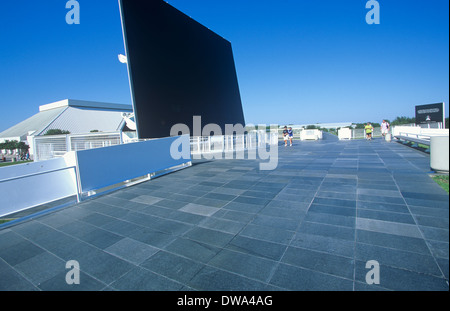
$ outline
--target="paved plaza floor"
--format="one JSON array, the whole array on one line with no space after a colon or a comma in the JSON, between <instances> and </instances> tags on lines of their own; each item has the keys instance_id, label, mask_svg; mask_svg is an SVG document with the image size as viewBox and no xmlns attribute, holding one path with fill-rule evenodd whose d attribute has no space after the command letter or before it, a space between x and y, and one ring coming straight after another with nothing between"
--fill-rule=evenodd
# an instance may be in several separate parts
<instances>
[{"instance_id":1,"label":"paved plaza floor","mask_svg":"<svg viewBox=\"0 0 450 311\"><path fill-rule=\"evenodd\" d=\"M391 290L396 291L449 290L449 195L430 178L429 155L395 142L355 140L342 142L326 134L323 141L296 141L293 147L279 146L279 162L276 171L260 171L259 164L265 160L230 160L196 161L192 167L9 226L0 229L0 290L53 291L57 290L182 291L186 290L209 291L334 291ZM66 268L66 262L76 260L80 268L80 284L69 285L65 279L71 267ZM368 284L366 277L373 281L379 276L377 284ZM366 265L375 261L380 265L377 275L376 265Z\"/></svg>"}]
</instances>

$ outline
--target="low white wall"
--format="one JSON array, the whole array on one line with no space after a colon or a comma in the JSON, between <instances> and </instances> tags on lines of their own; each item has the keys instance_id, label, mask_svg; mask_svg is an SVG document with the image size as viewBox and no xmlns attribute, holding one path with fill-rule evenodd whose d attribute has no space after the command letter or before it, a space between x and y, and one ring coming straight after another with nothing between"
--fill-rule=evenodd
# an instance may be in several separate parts
<instances>
[{"instance_id":1,"label":"low white wall","mask_svg":"<svg viewBox=\"0 0 450 311\"><path fill-rule=\"evenodd\" d=\"M86 150L76 152L77 168L80 192L84 193L90 191L107 187L129 180L153 173L165 170L191 162L190 153L190 137L186 135L181 137L175 137L165 138L101 148ZM171 145L178 139L177 143L188 149L186 154L189 158L174 159L171 153Z\"/></svg>"},{"instance_id":2,"label":"low white wall","mask_svg":"<svg viewBox=\"0 0 450 311\"><path fill-rule=\"evenodd\" d=\"M183 136L152 140L109 147L67 153L64 157L38 162L29 163L0 168L0 217L37 206L75 195L79 198L86 192L112 186L136 178L163 171L169 172L173 168L177 169L191 162L189 136ZM184 147L183 157L177 157L180 146ZM170 153L175 150L175 157Z\"/></svg>"},{"instance_id":3,"label":"low white wall","mask_svg":"<svg viewBox=\"0 0 450 311\"><path fill-rule=\"evenodd\" d=\"M75 167L67 163L65 158L60 158L42 162L36 162L11 166L0 168L0 196L1 200L0 207L0 217L40 205L44 204L75 195L77 194L77 189Z\"/></svg>"},{"instance_id":4,"label":"low white wall","mask_svg":"<svg viewBox=\"0 0 450 311\"><path fill-rule=\"evenodd\" d=\"M322 131L315 129L305 129L300 132L300 140L317 140L322 139Z\"/></svg>"},{"instance_id":5,"label":"low white wall","mask_svg":"<svg viewBox=\"0 0 450 311\"><path fill-rule=\"evenodd\" d=\"M347 139L351 140L352 138L352 130L349 128L342 128L338 130L338 136L339 140Z\"/></svg>"},{"instance_id":6,"label":"low white wall","mask_svg":"<svg viewBox=\"0 0 450 311\"><path fill-rule=\"evenodd\" d=\"M448 136L449 134L449 129L441 129L425 128L409 126L394 126L392 129L392 134L394 137L400 135L400 133L405 133L410 134L427 137L434 136Z\"/></svg>"}]
</instances>

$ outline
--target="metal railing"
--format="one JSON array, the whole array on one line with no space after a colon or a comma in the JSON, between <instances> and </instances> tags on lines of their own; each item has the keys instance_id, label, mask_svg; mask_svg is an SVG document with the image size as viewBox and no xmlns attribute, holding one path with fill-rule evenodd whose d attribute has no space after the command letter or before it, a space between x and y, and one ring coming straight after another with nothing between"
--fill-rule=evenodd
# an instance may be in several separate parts
<instances>
[{"instance_id":1,"label":"metal railing","mask_svg":"<svg viewBox=\"0 0 450 311\"><path fill-rule=\"evenodd\" d=\"M34 138L34 144L33 151L34 161L42 161L55 158L62 157L67 153L71 151L77 151L93 149L123 144L120 133L93 133L91 134L43 136ZM201 154L215 152L230 152L256 148L261 147L265 144L276 144L278 141L278 132L253 131L243 135L228 135L205 137L191 137L190 141L191 149L191 154ZM129 140L129 142L136 142L137 140Z\"/></svg>"},{"instance_id":2,"label":"metal railing","mask_svg":"<svg viewBox=\"0 0 450 311\"><path fill-rule=\"evenodd\" d=\"M278 132L255 131L244 135L227 135L204 137L191 137L190 143L191 145L191 154L195 155L207 153L222 152L230 152L254 149L262 147L268 144L275 145L273 144L278 144Z\"/></svg>"},{"instance_id":3,"label":"metal railing","mask_svg":"<svg viewBox=\"0 0 450 311\"><path fill-rule=\"evenodd\" d=\"M39 136L34 138L33 153L34 161L41 161L64 156L67 153L71 151L77 151L93 149L117 145L121 144L121 135L118 131L117 133L101 133L60 135L50 136Z\"/></svg>"}]
</instances>

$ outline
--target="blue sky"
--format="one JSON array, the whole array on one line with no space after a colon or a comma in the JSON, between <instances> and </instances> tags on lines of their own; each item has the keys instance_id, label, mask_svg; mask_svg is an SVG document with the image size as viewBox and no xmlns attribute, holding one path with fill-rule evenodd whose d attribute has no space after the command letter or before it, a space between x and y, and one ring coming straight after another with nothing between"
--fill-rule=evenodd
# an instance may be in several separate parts
<instances>
[{"instance_id":1,"label":"blue sky","mask_svg":"<svg viewBox=\"0 0 450 311\"><path fill-rule=\"evenodd\" d=\"M380 0L380 25L368 25L365 18L368 11L365 0L330 1L275 0L168 0L170 4L206 26L232 43L246 121L255 124L287 123L306 124L337 122L381 122L382 118L393 119L398 116L414 117L414 106L445 101L448 117L449 85L449 0ZM124 52L119 10L117 0L80 0L80 25L66 25L66 0L7 1L1 5L0 16L1 65L0 70L0 132L38 112L38 106L68 98L127 104L131 104L130 92L126 66L118 62L117 55Z\"/></svg>"}]
</instances>

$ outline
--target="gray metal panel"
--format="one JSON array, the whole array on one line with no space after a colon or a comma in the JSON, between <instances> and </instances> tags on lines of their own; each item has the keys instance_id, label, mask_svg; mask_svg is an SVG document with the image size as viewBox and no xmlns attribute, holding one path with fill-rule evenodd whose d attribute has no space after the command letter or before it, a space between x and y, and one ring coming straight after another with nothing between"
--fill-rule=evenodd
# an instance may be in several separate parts
<instances>
[{"instance_id":1,"label":"gray metal panel","mask_svg":"<svg viewBox=\"0 0 450 311\"><path fill-rule=\"evenodd\" d=\"M55 120L47 126L44 132L50 129L59 129L68 131L73 134L78 133L88 133L93 130L97 130L101 132L113 132L119 130L119 127L122 122L122 112L130 112L131 110L118 111L110 110L102 110L89 108L73 107L68 107L68 109Z\"/></svg>"},{"instance_id":2,"label":"gray metal panel","mask_svg":"<svg viewBox=\"0 0 450 311\"><path fill-rule=\"evenodd\" d=\"M36 131L37 133L41 132L44 128L62 113L68 107L63 107L59 108L40 112L31 117L8 129L0 133L0 138L16 137L27 136L29 131Z\"/></svg>"}]
</instances>

